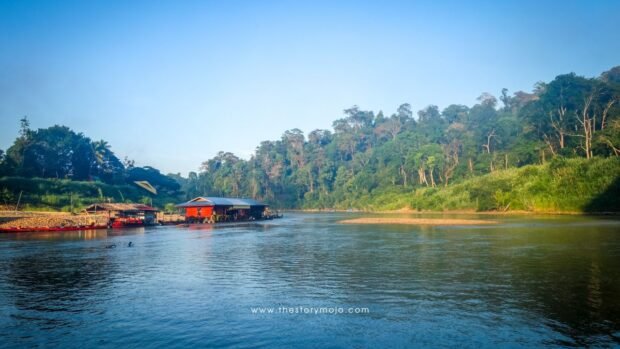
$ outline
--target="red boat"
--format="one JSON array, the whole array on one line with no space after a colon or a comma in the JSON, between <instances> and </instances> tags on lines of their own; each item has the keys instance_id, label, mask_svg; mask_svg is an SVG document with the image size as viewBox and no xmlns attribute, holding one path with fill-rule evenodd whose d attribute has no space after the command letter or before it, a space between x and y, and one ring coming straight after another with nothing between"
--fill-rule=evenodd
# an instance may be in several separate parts
<instances>
[{"instance_id":1,"label":"red boat","mask_svg":"<svg viewBox=\"0 0 620 349\"><path fill-rule=\"evenodd\" d=\"M141 227L145 226L144 220L143 220L139 218L134 218L129 217L125 218L115 218L111 219L110 226L112 228L117 229L115 228L137 227Z\"/></svg>"}]
</instances>

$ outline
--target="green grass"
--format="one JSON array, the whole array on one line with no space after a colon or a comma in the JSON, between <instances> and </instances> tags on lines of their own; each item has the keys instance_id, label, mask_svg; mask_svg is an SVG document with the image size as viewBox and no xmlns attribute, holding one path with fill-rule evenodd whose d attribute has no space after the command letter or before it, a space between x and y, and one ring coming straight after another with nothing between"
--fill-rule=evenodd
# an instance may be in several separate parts
<instances>
[{"instance_id":1,"label":"green grass","mask_svg":"<svg viewBox=\"0 0 620 349\"><path fill-rule=\"evenodd\" d=\"M141 202L150 204L151 200L155 206L162 207L168 203L178 203L180 198L158 195L152 195L144 190L133 185L114 185L93 181L74 181L62 179L25 178L23 177L1 177L0 182L0 204L9 207L14 207L19 199L20 201L20 209L38 211L70 211L73 204L74 212L95 202ZM21 192L21 199L18 198Z\"/></svg>"},{"instance_id":2,"label":"green grass","mask_svg":"<svg viewBox=\"0 0 620 349\"><path fill-rule=\"evenodd\" d=\"M408 207L415 210L426 211L509 211L520 210L534 212L620 212L620 158L594 158L589 160L578 158L568 159L558 158L544 165L533 165L496 171L490 174L468 179L452 184L447 187L423 188L412 190L393 189L371 194L346 203L350 207L368 210L394 210ZM348 208L340 204L335 208Z\"/></svg>"}]
</instances>

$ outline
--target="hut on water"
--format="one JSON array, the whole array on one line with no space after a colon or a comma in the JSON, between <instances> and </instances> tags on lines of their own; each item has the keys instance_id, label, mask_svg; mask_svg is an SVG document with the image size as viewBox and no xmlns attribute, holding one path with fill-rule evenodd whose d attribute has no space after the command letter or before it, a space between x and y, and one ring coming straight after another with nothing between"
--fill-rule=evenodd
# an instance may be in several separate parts
<instances>
[{"instance_id":1,"label":"hut on water","mask_svg":"<svg viewBox=\"0 0 620 349\"><path fill-rule=\"evenodd\" d=\"M114 226L145 225L152 225L157 224L157 213L159 210L146 204L121 203L99 203L88 206L85 210L89 213L93 214L100 213L107 213L111 224L117 223Z\"/></svg>"},{"instance_id":2,"label":"hut on water","mask_svg":"<svg viewBox=\"0 0 620 349\"><path fill-rule=\"evenodd\" d=\"M185 210L185 217L187 222L208 222L213 223L227 221L252 220L262 219L268 206L264 203L251 199L214 197L198 197L176 206Z\"/></svg>"}]
</instances>

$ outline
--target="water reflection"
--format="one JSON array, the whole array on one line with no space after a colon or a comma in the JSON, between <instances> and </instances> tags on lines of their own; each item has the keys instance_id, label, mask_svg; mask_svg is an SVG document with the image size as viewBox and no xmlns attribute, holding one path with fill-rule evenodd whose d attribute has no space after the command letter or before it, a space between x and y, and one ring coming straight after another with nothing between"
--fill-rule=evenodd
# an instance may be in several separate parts
<instances>
[{"instance_id":1,"label":"water reflection","mask_svg":"<svg viewBox=\"0 0 620 349\"><path fill-rule=\"evenodd\" d=\"M282 347L312 347L325 342L335 347L485 346L606 346L620 344L620 238L618 221L578 217L542 218L500 217L500 226L476 227L345 226L334 223L343 215L292 215L280 221L222 228L204 227L168 227L115 231L102 231L49 235L0 236L0 311L10 315L0 321L0 336L8 339L8 344L24 344L22 337L34 337L25 342L29 345L52 341L62 348L77 342L92 346L122 346L129 339L135 346ZM272 315L260 316L250 314L250 306L367 306L371 314L329 317ZM115 249L103 248L113 242Z\"/></svg>"},{"instance_id":2,"label":"water reflection","mask_svg":"<svg viewBox=\"0 0 620 349\"><path fill-rule=\"evenodd\" d=\"M617 230L604 227L590 227L585 232L579 228L565 227L555 230L543 229L525 232L527 239L523 245L503 248L518 250L510 256L511 286L515 294L519 294L517 306L539 314L543 317L546 325L568 337L555 344L584 346L612 342L620 343L620 276L617 265L620 260Z\"/></svg>"},{"instance_id":3,"label":"water reflection","mask_svg":"<svg viewBox=\"0 0 620 349\"><path fill-rule=\"evenodd\" d=\"M2 240L44 240L59 241L82 240L96 240L105 239L109 237L131 235L144 234L147 228L141 227L136 228L118 229L102 229L86 230L70 231L48 232L31 232L9 233L2 233Z\"/></svg>"},{"instance_id":4,"label":"water reflection","mask_svg":"<svg viewBox=\"0 0 620 349\"><path fill-rule=\"evenodd\" d=\"M13 233L7 233L5 237L9 239L20 240L89 240L106 238L109 232L105 229L99 229L97 230L69 231L61 232L35 232Z\"/></svg>"},{"instance_id":5,"label":"water reflection","mask_svg":"<svg viewBox=\"0 0 620 349\"><path fill-rule=\"evenodd\" d=\"M424 321L419 310L441 309L445 322L460 323L459 315L467 315L492 328L498 320L518 322L536 320L537 324L557 333L541 342L559 345L592 345L614 342L619 343L620 321L620 278L618 271L620 244L617 234L618 222L610 221L565 225L553 220L554 226L544 225L547 218L540 222L533 222L537 228L518 220L516 224L474 231L460 228L377 226L339 227L341 234L335 234L329 226L296 226L297 234L283 236L283 241L259 245L254 252L260 264L270 271L261 282L276 278L286 283L289 288L312 295L323 303L328 299L333 302L351 304L368 302L391 308L386 316L396 321Z\"/></svg>"},{"instance_id":6,"label":"water reflection","mask_svg":"<svg viewBox=\"0 0 620 349\"><path fill-rule=\"evenodd\" d=\"M97 301L110 285L111 276L114 272L114 268L105 254L97 254L84 249L79 251L48 251L37 253L17 256L1 266L7 267L6 275L3 279L5 302L9 302L15 310L6 314L19 321L16 325L29 323L46 328L54 328L80 325L75 316L76 314L85 312L96 313L104 310L97 307Z\"/></svg>"}]
</instances>

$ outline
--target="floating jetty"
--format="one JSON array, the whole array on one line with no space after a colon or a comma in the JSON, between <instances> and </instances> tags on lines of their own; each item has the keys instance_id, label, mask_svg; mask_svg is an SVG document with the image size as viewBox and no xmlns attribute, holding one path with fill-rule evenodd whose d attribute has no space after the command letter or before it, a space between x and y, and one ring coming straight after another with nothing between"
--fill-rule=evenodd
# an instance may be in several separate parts
<instances>
[{"instance_id":1,"label":"floating jetty","mask_svg":"<svg viewBox=\"0 0 620 349\"><path fill-rule=\"evenodd\" d=\"M270 215L259 219L255 219L230 221L223 221L212 223L184 223L176 224L177 227L195 228L212 227L229 227L233 226L246 225L259 224L266 221L283 218L283 214L273 214L275 215Z\"/></svg>"},{"instance_id":2,"label":"floating jetty","mask_svg":"<svg viewBox=\"0 0 620 349\"><path fill-rule=\"evenodd\" d=\"M221 223L255 221L266 220L283 217L277 212L272 212L267 204L253 199L214 197L197 197L187 202L175 206L185 210L185 224L217 224Z\"/></svg>"}]
</instances>

